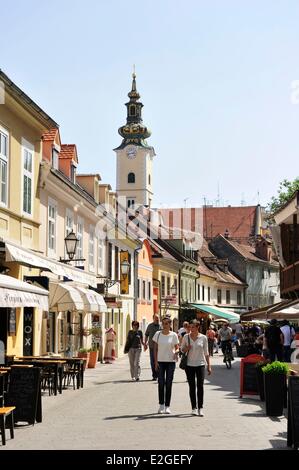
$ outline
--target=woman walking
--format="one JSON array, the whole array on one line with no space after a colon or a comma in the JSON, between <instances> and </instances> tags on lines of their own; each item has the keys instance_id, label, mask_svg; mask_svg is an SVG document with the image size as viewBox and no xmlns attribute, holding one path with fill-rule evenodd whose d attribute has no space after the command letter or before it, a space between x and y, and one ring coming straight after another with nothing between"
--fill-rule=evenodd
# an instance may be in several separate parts
<instances>
[{"instance_id":1,"label":"woman walking","mask_svg":"<svg viewBox=\"0 0 299 470\"><path fill-rule=\"evenodd\" d=\"M188 352L187 365L185 369L189 386L189 393L192 409L192 414L198 416L204 416L203 409L203 401L204 391L203 387L205 374L205 365L207 364L208 375L212 374L211 373L210 359L208 351L208 342L207 337L199 332L200 323L195 319L191 324L191 330L190 334L184 336L182 343L182 352ZM197 394L195 393L197 388Z\"/></svg>"},{"instance_id":2,"label":"woman walking","mask_svg":"<svg viewBox=\"0 0 299 470\"><path fill-rule=\"evenodd\" d=\"M177 334L170 330L171 326L171 319L166 317L162 318L162 330L155 333L154 338L153 336L154 347L155 369L157 370L158 378L158 383L159 405L158 413L162 413L171 414L170 408L172 385L175 367L178 354L179 342Z\"/></svg>"},{"instance_id":3,"label":"woman walking","mask_svg":"<svg viewBox=\"0 0 299 470\"><path fill-rule=\"evenodd\" d=\"M128 331L127 339L125 347L125 352L127 352L129 357L131 377L133 381L134 380L139 381L141 371L140 364L140 358L142 349L142 345L144 346L143 338L143 334L141 330L139 330L139 321L132 321L132 330Z\"/></svg>"}]
</instances>

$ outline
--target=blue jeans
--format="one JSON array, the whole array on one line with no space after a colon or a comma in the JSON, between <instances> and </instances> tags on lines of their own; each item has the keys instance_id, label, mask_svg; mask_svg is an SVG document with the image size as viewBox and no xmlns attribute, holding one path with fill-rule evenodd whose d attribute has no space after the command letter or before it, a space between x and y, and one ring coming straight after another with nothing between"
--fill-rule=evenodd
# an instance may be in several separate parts
<instances>
[{"instance_id":1,"label":"blue jeans","mask_svg":"<svg viewBox=\"0 0 299 470\"><path fill-rule=\"evenodd\" d=\"M158 386L159 400L159 404L168 407L170 406L172 386L175 368L175 362L158 362L159 367L158 372Z\"/></svg>"},{"instance_id":2,"label":"blue jeans","mask_svg":"<svg viewBox=\"0 0 299 470\"><path fill-rule=\"evenodd\" d=\"M155 370L154 353L154 349L152 348L149 349L150 357L150 362L152 371L152 375L153 379L157 379L157 371Z\"/></svg>"}]
</instances>

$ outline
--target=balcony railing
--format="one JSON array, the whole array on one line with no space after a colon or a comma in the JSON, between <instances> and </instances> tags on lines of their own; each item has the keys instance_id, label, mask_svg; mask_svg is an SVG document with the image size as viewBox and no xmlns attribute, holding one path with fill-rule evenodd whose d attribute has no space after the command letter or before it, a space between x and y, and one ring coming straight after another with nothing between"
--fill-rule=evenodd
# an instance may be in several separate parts
<instances>
[{"instance_id":1,"label":"balcony railing","mask_svg":"<svg viewBox=\"0 0 299 470\"><path fill-rule=\"evenodd\" d=\"M280 277L281 287L281 294L285 294L289 293L293 291L299 290L299 261L298 261L293 264L285 268L281 269Z\"/></svg>"}]
</instances>

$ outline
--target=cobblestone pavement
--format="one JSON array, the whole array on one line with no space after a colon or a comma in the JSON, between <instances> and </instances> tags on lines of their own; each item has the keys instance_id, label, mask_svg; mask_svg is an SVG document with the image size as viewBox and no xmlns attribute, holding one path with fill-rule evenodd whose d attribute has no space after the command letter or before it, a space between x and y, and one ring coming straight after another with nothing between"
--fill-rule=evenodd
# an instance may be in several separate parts
<instances>
[{"instance_id":1,"label":"cobblestone pavement","mask_svg":"<svg viewBox=\"0 0 299 470\"><path fill-rule=\"evenodd\" d=\"M151 381L151 374L148 354L142 354L142 374L140 382L132 382L129 376L128 357L121 358L111 365L99 364L96 369L86 370L84 389L74 391L71 387L58 397L43 395L43 422L34 426L17 426L14 440L7 439L7 445L1 449L110 449L165 449L169 450L186 449L263 449L286 448L287 421L285 417L273 418L266 417L263 406L257 397L239 398L239 370L240 360L236 359L231 370L227 370L222 362L222 355L212 357L212 376L206 378L205 384L204 417L191 416L188 389L184 371L176 368L171 407L172 415L157 415L158 401L157 384Z\"/></svg>"}]
</instances>

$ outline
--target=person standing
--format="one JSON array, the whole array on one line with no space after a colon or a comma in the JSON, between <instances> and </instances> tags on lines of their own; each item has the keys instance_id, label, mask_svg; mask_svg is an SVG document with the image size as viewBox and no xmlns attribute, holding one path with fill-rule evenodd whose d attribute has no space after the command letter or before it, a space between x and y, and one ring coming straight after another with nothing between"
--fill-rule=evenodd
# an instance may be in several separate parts
<instances>
[{"instance_id":1,"label":"person standing","mask_svg":"<svg viewBox=\"0 0 299 470\"><path fill-rule=\"evenodd\" d=\"M209 327L209 329L207 331L208 347L209 355L212 356L213 356L214 347L215 341L215 333L214 329L211 328L213 327Z\"/></svg>"},{"instance_id":2,"label":"person standing","mask_svg":"<svg viewBox=\"0 0 299 470\"><path fill-rule=\"evenodd\" d=\"M116 333L114 329L114 325L110 325L112 326L106 330L105 335L106 338L105 343L104 358L104 362L107 364L112 364L115 360L116 355L115 351L116 347Z\"/></svg>"},{"instance_id":3,"label":"person standing","mask_svg":"<svg viewBox=\"0 0 299 470\"><path fill-rule=\"evenodd\" d=\"M280 329L283 334L284 339L283 344L283 359L286 363L291 361L291 345L296 334L294 329L289 323L287 320L284 320Z\"/></svg>"},{"instance_id":4,"label":"person standing","mask_svg":"<svg viewBox=\"0 0 299 470\"><path fill-rule=\"evenodd\" d=\"M218 332L221 343L221 347L223 355L225 355L226 350L230 353L231 357L231 360L233 360L232 348L231 344L232 330L228 325L227 323L224 323ZM224 357L223 362L225 362L225 358Z\"/></svg>"},{"instance_id":5,"label":"person standing","mask_svg":"<svg viewBox=\"0 0 299 470\"><path fill-rule=\"evenodd\" d=\"M239 342L239 345L241 345L243 341L243 328L240 322L239 322L234 325L234 326L238 342Z\"/></svg>"},{"instance_id":6,"label":"person standing","mask_svg":"<svg viewBox=\"0 0 299 470\"><path fill-rule=\"evenodd\" d=\"M160 330L159 317L156 313L153 316L153 322L148 325L145 334L144 350L146 351L148 346L149 346L150 361L151 365L152 373L152 380L157 380L157 371L155 370L154 349L154 345L153 338L156 332Z\"/></svg>"},{"instance_id":7,"label":"person standing","mask_svg":"<svg viewBox=\"0 0 299 470\"><path fill-rule=\"evenodd\" d=\"M162 330L155 333L153 340L155 345L154 348L155 368L158 375L158 387L159 405L158 414L162 413L171 414L170 406L172 389L172 385L176 362L178 355L179 342L177 334L170 330L171 324L171 320L165 316L162 320Z\"/></svg>"},{"instance_id":8,"label":"person standing","mask_svg":"<svg viewBox=\"0 0 299 470\"><path fill-rule=\"evenodd\" d=\"M143 334L141 330L139 330L139 321L132 321L132 329L128 333L126 342L125 351L128 351L130 366L131 377L133 381L134 380L139 381L140 377L141 370L140 363L140 358L142 350L142 345L144 345L143 340Z\"/></svg>"},{"instance_id":9,"label":"person standing","mask_svg":"<svg viewBox=\"0 0 299 470\"><path fill-rule=\"evenodd\" d=\"M265 337L267 346L269 353L270 361L273 362L277 358L278 361L282 361L283 355L283 345L284 339L283 334L279 328L278 323L276 319L272 319L270 322L270 326L266 329L265 333Z\"/></svg>"},{"instance_id":10,"label":"person standing","mask_svg":"<svg viewBox=\"0 0 299 470\"><path fill-rule=\"evenodd\" d=\"M200 323L195 319L191 324L191 330L190 334L185 335L182 342L182 352L188 352L186 371L189 387L189 393L192 409L192 414L198 416L204 416L203 409L204 386L205 366L207 363L208 376L211 372L210 358L208 350L208 341L207 337L199 332ZM195 399L197 394L197 400Z\"/></svg>"}]
</instances>

